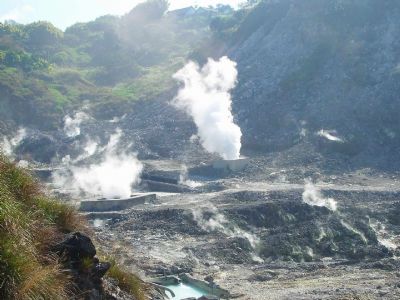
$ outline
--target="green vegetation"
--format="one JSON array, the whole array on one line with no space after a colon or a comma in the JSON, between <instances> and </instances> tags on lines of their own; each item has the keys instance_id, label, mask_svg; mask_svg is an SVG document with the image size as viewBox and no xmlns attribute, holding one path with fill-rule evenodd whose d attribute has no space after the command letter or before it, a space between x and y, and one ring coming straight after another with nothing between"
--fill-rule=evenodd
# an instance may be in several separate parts
<instances>
[{"instance_id":1,"label":"green vegetation","mask_svg":"<svg viewBox=\"0 0 400 300\"><path fill-rule=\"evenodd\" d=\"M68 232L72 230L85 230L85 224L76 212L70 207L49 198L43 193L39 184L23 170L18 168L13 164L0 157L0 276L2 283L0 287L0 299L69 299L70 285L68 276L63 270L55 256L49 252L49 248L57 239L61 233Z\"/></svg>"},{"instance_id":2,"label":"green vegetation","mask_svg":"<svg viewBox=\"0 0 400 300\"><path fill-rule=\"evenodd\" d=\"M116 85L113 89L113 95L117 96L123 99L138 100L142 99L146 100L153 99L167 90L173 88L174 81L173 83L172 75L183 66L183 58L173 63L165 65L150 67L142 70L143 75L139 77L134 81L130 83L124 83Z\"/></svg>"},{"instance_id":3,"label":"green vegetation","mask_svg":"<svg viewBox=\"0 0 400 300\"><path fill-rule=\"evenodd\" d=\"M63 268L57 257L50 251L50 247L58 242L63 238L63 234L75 231L87 232L86 222L73 208L49 197L44 193L39 183L24 170L17 167L0 155L0 299L50 299L72 299L72 287L71 277ZM119 287L123 290L133 295L139 300L144 299L144 291L142 281L136 276L125 271L116 264L111 258L112 266L107 275L117 280ZM82 266L89 268L89 260Z\"/></svg>"},{"instance_id":4,"label":"green vegetation","mask_svg":"<svg viewBox=\"0 0 400 300\"><path fill-rule=\"evenodd\" d=\"M150 0L137 6L123 17L103 16L91 22L75 24L63 32L47 22L37 22L26 25L11 23L0 23L0 92L2 96L1 102L0 119L38 128L42 130L52 130L60 127L64 116L67 112L81 108L83 102L97 108L109 105L113 102L131 102L156 99L175 87L171 76L192 56L194 50L209 42L210 24L212 20L220 16L231 26L240 16L234 15L234 11L226 6L221 6L216 9L199 9L187 15L181 12L166 13L169 3L164 0Z\"/></svg>"},{"instance_id":5,"label":"green vegetation","mask_svg":"<svg viewBox=\"0 0 400 300\"><path fill-rule=\"evenodd\" d=\"M49 69L49 63L44 59L22 51L13 51L7 50L9 51L0 51L0 64L4 65L8 67L13 67L20 68L25 71L29 71L45 69Z\"/></svg>"},{"instance_id":6,"label":"green vegetation","mask_svg":"<svg viewBox=\"0 0 400 300\"><path fill-rule=\"evenodd\" d=\"M111 261L112 266L107 273L107 276L112 278L117 281L117 285L123 290L134 296L138 300L145 300L145 292L143 288L144 287L143 282L140 278L129 272L125 271L122 267L117 264L115 260L109 258L106 260Z\"/></svg>"},{"instance_id":7,"label":"green vegetation","mask_svg":"<svg viewBox=\"0 0 400 300\"><path fill-rule=\"evenodd\" d=\"M42 49L50 46L54 47L54 45L60 42L63 37L63 32L58 29L48 22L35 22L24 27L24 31L26 32L27 36L26 43L28 47L32 47Z\"/></svg>"},{"instance_id":8,"label":"green vegetation","mask_svg":"<svg viewBox=\"0 0 400 300\"><path fill-rule=\"evenodd\" d=\"M98 111L117 103L125 103L127 109L134 109L134 105L128 105L141 100L151 101L168 94L176 86L172 76L189 58L203 63L207 58L221 52L223 48L241 40L264 23L262 3L257 5L255 0L241 10L235 11L228 6L221 5L216 8L185 9L173 12L167 12L168 2L164 0L150 0L137 6L123 17L103 16L91 22L74 24L63 32L47 22L37 22L26 25L11 23L0 23L0 92L2 96L0 100L0 119L7 123L14 123L47 131L61 128L63 118L68 112L81 109L84 104ZM271 17L283 9L278 7L270 11Z\"/></svg>"}]
</instances>

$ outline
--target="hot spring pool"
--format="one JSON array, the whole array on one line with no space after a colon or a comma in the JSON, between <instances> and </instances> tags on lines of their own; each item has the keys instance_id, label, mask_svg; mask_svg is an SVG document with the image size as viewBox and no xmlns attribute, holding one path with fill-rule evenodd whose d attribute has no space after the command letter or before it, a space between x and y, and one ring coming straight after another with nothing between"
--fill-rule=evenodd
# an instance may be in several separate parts
<instances>
[{"instance_id":1,"label":"hot spring pool","mask_svg":"<svg viewBox=\"0 0 400 300\"><path fill-rule=\"evenodd\" d=\"M204 295L207 295L207 292L189 285L182 283L181 283L177 285L171 285L165 286L170 289L175 293L175 297L172 297L168 291L166 292L169 297L169 299L178 300L184 299L186 298L193 297L198 298Z\"/></svg>"}]
</instances>

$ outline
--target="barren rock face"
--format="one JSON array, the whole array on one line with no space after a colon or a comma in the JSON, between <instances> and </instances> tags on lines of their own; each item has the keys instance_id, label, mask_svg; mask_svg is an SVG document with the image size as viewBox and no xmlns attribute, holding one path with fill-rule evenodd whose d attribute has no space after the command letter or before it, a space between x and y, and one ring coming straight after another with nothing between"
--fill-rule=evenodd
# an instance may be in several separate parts
<instances>
[{"instance_id":1,"label":"barren rock face","mask_svg":"<svg viewBox=\"0 0 400 300\"><path fill-rule=\"evenodd\" d=\"M306 140L318 141L316 134L320 129L334 129L344 137L345 143L331 146L329 150L349 156L361 155L365 159L369 157L368 165L379 158L389 161L388 155L397 155L392 151L398 144L398 120L394 119L393 111L398 111L399 107L396 99L399 89L397 74L393 72L398 63L398 54L400 47L396 26L399 7L397 3L387 2L382 5L376 1L295 1L285 0L259 6L257 19L254 15L248 22L252 21L254 30L245 35L230 48L230 56L238 62L239 82L234 94L234 108L243 131L244 144L250 148L269 151L289 148Z\"/></svg>"}]
</instances>

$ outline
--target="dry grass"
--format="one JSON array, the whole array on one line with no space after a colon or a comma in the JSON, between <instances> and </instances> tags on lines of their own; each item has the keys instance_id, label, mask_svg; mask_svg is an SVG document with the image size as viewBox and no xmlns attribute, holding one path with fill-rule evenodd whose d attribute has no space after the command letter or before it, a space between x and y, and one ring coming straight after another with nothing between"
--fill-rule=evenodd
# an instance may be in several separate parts
<instances>
[{"instance_id":1,"label":"dry grass","mask_svg":"<svg viewBox=\"0 0 400 300\"><path fill-rule=\"evenodd\" d=\"M41 186L25 171L17 167L4 158L0 156L0 299L70 299L70 279L67 273L63 271L56 257L52 256L48 250L50 246L59 239L63 232L85 229L84 222L72 208L48 198L42 191Z\"/></svg>"},{"instance_id":2,"label":"dry grass","mask_svg":"<svg viewBox=\"0 0 400 300\"><path fill-rule=\"evenodd\" d=\"M62 270L55 259L51 264L45 265L34 266L34 264L25 266L23 271L26 275L30 274L17 288L16 299L69 299L71 294L68 288L71 284L69 278Z\"/></svg>"},{"instance_id":3,"label":"dry grass","mask_svg":"<svg viewBox=\"0 0 400 300\"><path fill-rule=\"evenodd\" d=\"M44 217L51 223L57 226L58 229L63 232L79 231L83 233L92 233L87 224L86 220L83 216L79 215L73 207L48 197L42 196L41 197L37 197L36 202L37 207L44 213Z\"/></svg>"},{"instance_id":4,"label":"dry grass","mask_svg":"<svg viewBox=\"0 0 400 300\"><path fill-rule=\"evenodd\" d=\"M33 300L61 300L74 298L71 292L73 288L72 281L67 272L63 269L59 259L50 252L50 247L61 240L64 234L73 231L79 231L91 235L86 222L77 212L74 208L53 199L45 194L41 185L25 170L19 168L0 155L0 299ZM145 299L142 281L136 276L125 271L111 259L106 260L112 262L112 266L106 275L117 280L120 288L134 296L138 300ZM92 263L91 259L83 262L83 267L89 269Z\"/></svg>"},{"instance_id":5,"label":"dry grass","mask_svg":"<svg viewBox=\"0 0 400 300\"><path fill-rule=\"evenodd\" d=\"M118 285L122 290L127 292L132 295L138 300L142 300L146 299L145 294L143 281L137 276L131 273L126 271L120 266L114 260L109 258L110 259L106 259L111 262L112 266L107 273L107 276L116 280Z\"/></svg>"}]
</instances>

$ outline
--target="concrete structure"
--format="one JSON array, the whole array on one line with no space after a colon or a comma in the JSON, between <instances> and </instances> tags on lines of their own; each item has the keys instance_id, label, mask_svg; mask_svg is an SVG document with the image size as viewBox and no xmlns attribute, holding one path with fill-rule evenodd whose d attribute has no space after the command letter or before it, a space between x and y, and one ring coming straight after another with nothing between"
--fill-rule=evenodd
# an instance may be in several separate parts
<instances>
[{"instance_id":1,"label":"concrete structure","mask_svg":"<svg viewBox=\"0 0 400 300\"><path fill-rule=\"evenodd\" d=\"M154 192L178 193L192 192L191 191L193 190L191 188L178 184L171 184L163 182L150 180L142 180L141 182L141 186L144 190Z\"/></svg>"},{"instance_id":2,"label":"concrete structure","mask_svg":"<svg viewBox=\"0 0 400 300\"><path fill-rule=\"evenodd\" d=\"M231 298L231 295L229 291L222 288L216 284L215 283L197 279L191 276L190 274L184 273L179 276L182 282L195 287L201 290L202 290L206 291L209 295L216 296L223 299L227 299Z\"/></svg>"},{"instance_id":3,"label":"concrete structure","mask_svg":"<svg viewBox=\"0 0 400 300\"><path fill-rule=\"evenodd\" d=\"M171 177L155 175L147 174L142 174L141 179L143 180L147 180L152 181L165 183L170 184L175 184L175 185L179 184L179 177L180 173L177 173L175 176L171 175ZM177 178L174 178L175 177Z\"/></svg>"},{"instance_id":4,"label":"concrete structure","mask_svg":"<svg viewBox=\"0 0 400 300\"><path fill-rule=\"evenodd\" d=\"M175 285L181 283L181 279L177 276L172 275L169 275L165 276L153 278L150 281L157 284L166 286L167 285Z\"/></svg>"},{"instance_id":5,"label":"concrete structure","mask_svg":"<svg viewBox=\"0 0 400 300\"><path fill-rule=\"evenodd\" d=\"M114 211L124 210L133 207L133 206L148 203L153 203L156 199L156 194L148 193L137 194L133 195L129 198L125 199L109 199L87 200L81 201L80 208L81 211L97 212Z\"/></svg>"},{"instance_id":6,"label":"concrete structure","mask_svg":"<svg viewBox=\"0 0 400 300\"><path fill-rule=\"evenodd\" d=\"M222 170L234 172L238 172L243 170L249 163L249 159L247 158L240 158L236 160L218 160L213 163L213 168L218 170Z\"/></svg>"},{"instance_id":7,"label":"concrete structure","mask_svg":"<svg viewBox=\"0 0 400 300\"><path fill-rule=\"evenodd\" d=\"M231 295L229 291L222 288L215 283L197 279L186 273L184 273L179 275L179 277L175 276L165 276L151 279L150 283L160 286L170 286L177 285L181 283L185 284L187 286L192 287L204 292L203 298L208 299L230 299Z\"/></svg>"},{"instance_id":8,"label":"concrete structure","mask_svg":"<svg viewBox=\"0 0 400 300\"><path fill-rule=\"evenodd\" d=\"M30 169L36 176L45 181L48 181L54 172L57 171L61 170L63 168L52 168L54 167L41 168L35 167L37 168L32 168Z\"/></svg>"}]
</instances>

